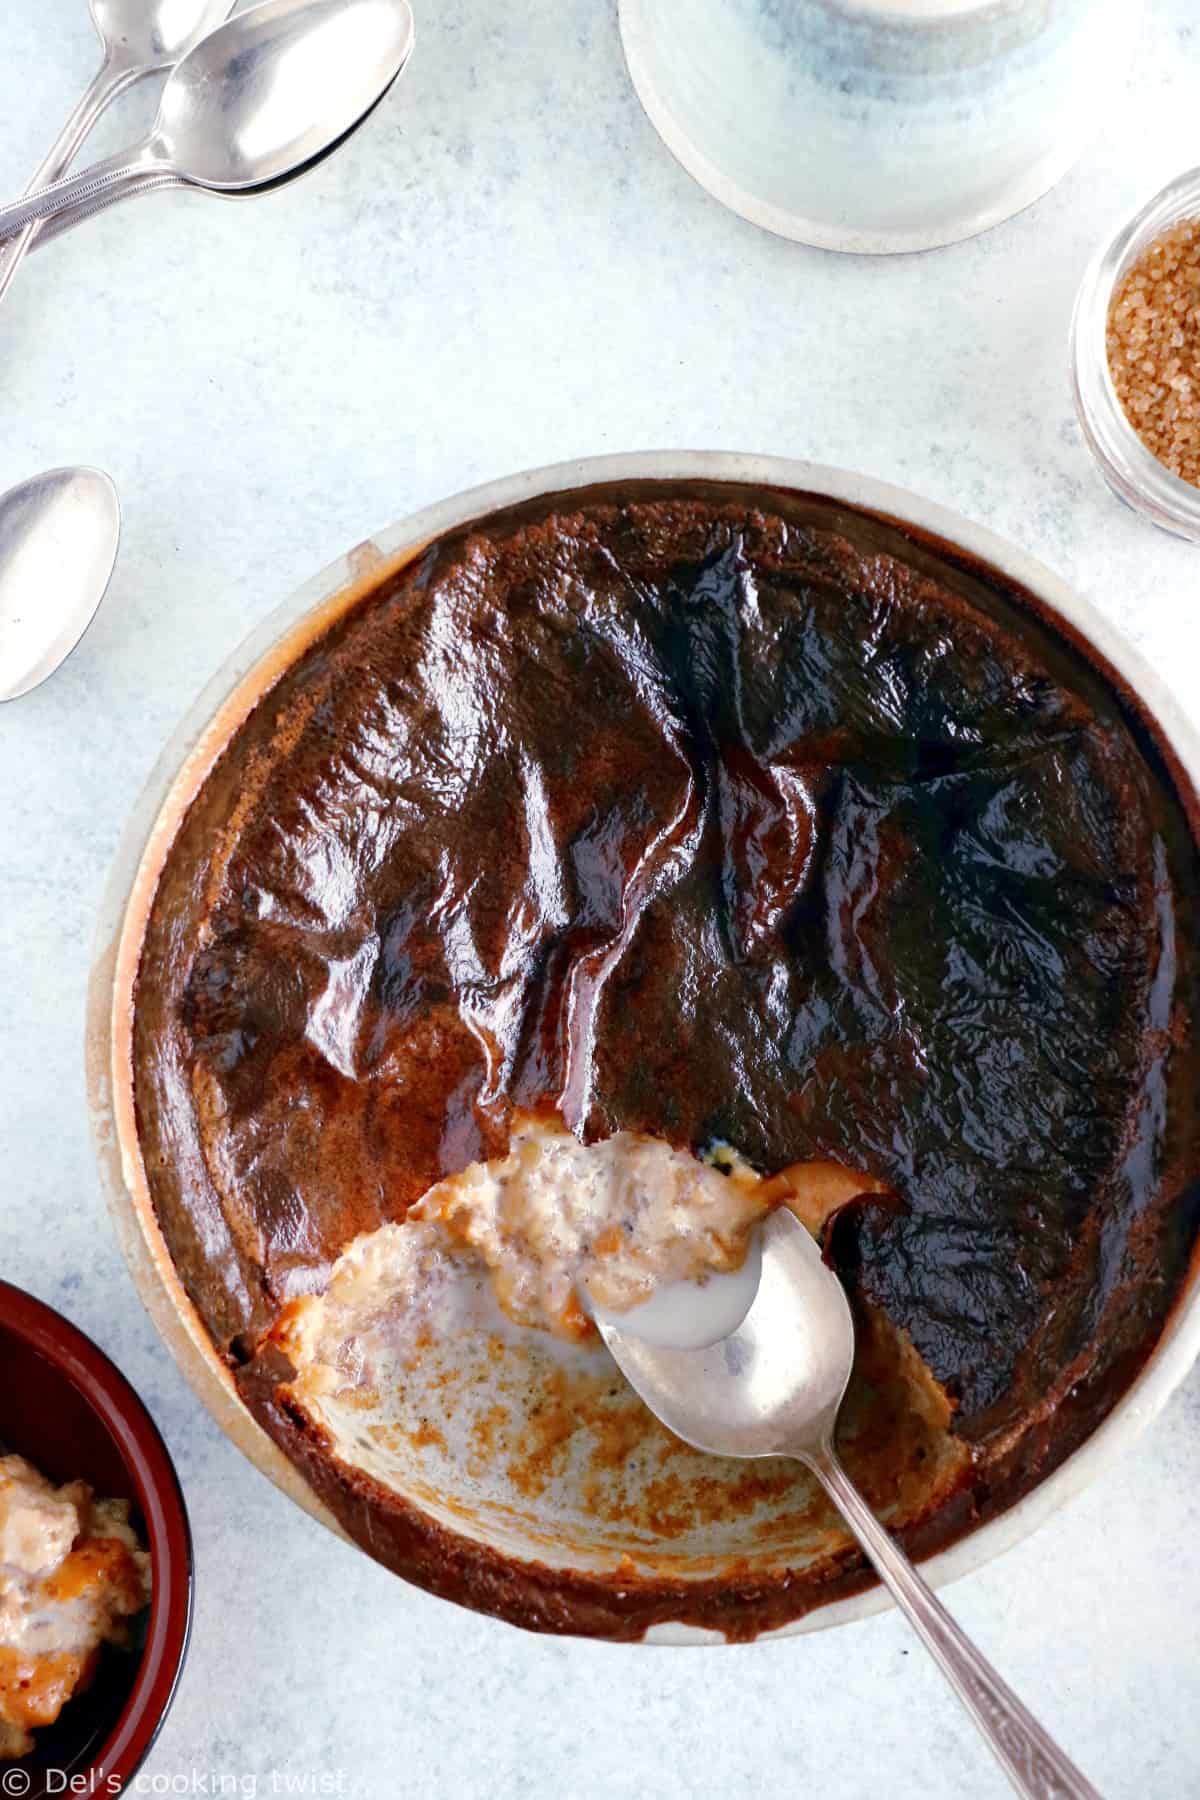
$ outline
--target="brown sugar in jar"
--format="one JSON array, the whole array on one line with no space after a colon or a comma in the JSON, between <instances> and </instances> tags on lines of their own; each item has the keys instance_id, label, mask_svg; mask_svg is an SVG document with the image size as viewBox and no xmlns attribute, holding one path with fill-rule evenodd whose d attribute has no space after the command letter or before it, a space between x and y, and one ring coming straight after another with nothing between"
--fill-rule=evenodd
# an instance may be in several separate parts
<instances>
[{"instance_id":1,"label":"brown sugar in jar","mask_svg":"<svg viewBox=\"0 0 1200 1800\"><path fill-rule=\"evenodd\" d=\"M1178 222L1153 240L1118 283L1109 311L1107 327L1107 356L1114 387L1128 420L1146 447L1176 476L1200 488L1200 218Z\"/></svg>"}]
</instances>

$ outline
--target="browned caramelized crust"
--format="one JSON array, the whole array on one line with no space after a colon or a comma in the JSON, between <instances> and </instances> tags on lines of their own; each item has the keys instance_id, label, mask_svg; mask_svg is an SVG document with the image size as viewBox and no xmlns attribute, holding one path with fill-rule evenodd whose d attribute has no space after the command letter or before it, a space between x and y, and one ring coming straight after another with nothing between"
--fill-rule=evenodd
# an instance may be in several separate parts
<instances>
[{"instance_id":1,"label":"browned caramelized crust","mask_svg":"<svg viewBox=\"0 0 1200 1800\"><path fill-rule=\"evenodd\" d=\"M585 1136L636 1129L697 1150L722 1139L762 1171L823 1157L869 1171L901 1204L856 1212L838 1225L838 1261L862 1308L868 1354L895 1372L913 1349L951 1403L970 1474L910 1517L910 1546L932 1549L1023 1494L1095 1428L1145 1360L1186 1277L1200 1215L1195 1007L1198 927L1194 805L1132 700L1026 596L947 549L822 499L730 487L648 485L541 501L441 541L353 607L263 697L199 793L169 854L146 933L135 1002L135 1098L146 1171L160 1222L187 1289L254 1411L365 1547L425 1586L544 1629L634 1636L659 1619L684 1617L746 1637L862 1583L861 1563L842 1548L805 1572L686 1582L576 1575L515 1562L447 1530L348 1466L288 1409L279 1352L258 1347L286 1299L318 1286L352 1237L400 1217L428 1186L470 1162L505 1152L512 1109L558 1114ZM859 1375L856 1454L879 1492L888 1468L889 1377Z\"/></svg>"}]
</instances>

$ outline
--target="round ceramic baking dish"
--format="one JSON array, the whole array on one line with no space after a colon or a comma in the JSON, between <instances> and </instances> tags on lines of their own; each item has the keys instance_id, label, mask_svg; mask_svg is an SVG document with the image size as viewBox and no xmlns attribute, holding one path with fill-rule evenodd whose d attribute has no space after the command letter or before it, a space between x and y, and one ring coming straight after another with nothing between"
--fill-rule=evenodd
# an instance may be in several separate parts
<instances>
[{"instance_id":1,"label":"round ceramic baking dish","mask_svg":"<svg viewBox=\"0 0 1200 1800\"><path fill-rule=\"evenodd\" d=\"M118 1235L147 1308L192 1385L226 1433L286 1494L334 1530L340 1529L298 1472L249 1414L184 1290L157 1224L143 1169L134 1114L131 1069L132 993L148 906L180 818L229 738L267 687L298 655L300 636L308 642L354 598L409 561L431 541L495 511L595 484L646 481L712 481L820 495L939 540L1025 588L1098 653L1153 717L1187 784L1200 789L1200 737L1157 677L1101 616L1030 556L964 519L885 483L829 468L757 455L665 452L588 459L516 475L439 503L364 543L305 585L259 627L222 667L168 745L131 819L103 903L91 984L87 1041L90 1106L98 1154ZM973 1570L1029 1533L1124 1450L1159 1411L1200 1350L1200 1296L1194 1279L1141 1374L1088 1441L1018 1504L930 1560L926 1571L936 1584ZM876 1589L819 1608L783 1630L810 1630L860 1618L888 1604ZM717 1634L669 1621L654 1625L645 1641L677 1643L723 1641ZM510 1532L493 1546L501 1555L538 1557L538 1548L515 1546Z\"/></svg>"}]
</instances>

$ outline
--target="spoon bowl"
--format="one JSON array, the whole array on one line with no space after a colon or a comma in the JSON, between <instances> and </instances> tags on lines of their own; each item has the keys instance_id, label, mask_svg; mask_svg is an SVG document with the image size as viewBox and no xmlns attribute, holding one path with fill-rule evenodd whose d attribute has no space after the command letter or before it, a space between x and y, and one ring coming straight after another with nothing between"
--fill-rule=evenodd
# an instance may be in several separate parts
<instances>
[{"instance_id":1,"label":"spoon bowl","mask_svg":"<svg viewBox=\"0 0 1200 1800\"><path fill-rule=\"evenodd\" d=\"M412 13L402 0L268 0L213 32L180 62L164 90L152 141L154 150L194 183L226 192L272 185L316 159L331 142L340 140L373 108L407 61L413 42Z\"/></svg>"},{"instance_id":2,"label":"spoon bowl","mask_svg":"<svg viewBox=\"0 0 1200 1800\"><path fill-rule=\"evenodd\" d=\"M56 670L80 641L98 610L115 566L120 534L120 506L111 478L96 469L76 467L46 471L0 496L0 702L14 700L34 690Z\"/></svg>"},{"instance_id":3,"label":"spoon bowl","mask_svg":"<svg viewBox=\"0 0 1200 1800\"><path fill-rule=\"evenodd\" d=\"M597 1327L629 1382L663 1423L692 1446L715 1455L750 1458L797 1454L807 1444L815 1450L830 1433L850 1377L855 1347L853 1319L841 1282L824 1261L818 1243L789 1210L780 1207L761 1228L761 1272L754 1300L737 1329L704 1349L683 1349L652 1343L616 1322L622 1315L594 1312ZM628 1317L636 1327L636 1310Z\"/></svg>"}]
</instances>

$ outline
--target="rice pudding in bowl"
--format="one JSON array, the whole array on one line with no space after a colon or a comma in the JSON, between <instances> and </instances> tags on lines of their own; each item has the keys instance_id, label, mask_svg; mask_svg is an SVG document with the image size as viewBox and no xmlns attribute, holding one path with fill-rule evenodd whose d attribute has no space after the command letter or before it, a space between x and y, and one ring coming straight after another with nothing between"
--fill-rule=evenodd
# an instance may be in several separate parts
<instances>
[{"instance_id":1,"label":"rice pudding in bowl","mask_svg":"<svg viewBox=\"0 0 1200 1800\"><path fill-rule=\"evenodd\" d=\"M193 1570L186 1508L170 1457L144 1405L109 1359L61 1314L9 1283L0 1281L0 1442L4 1447L3 1599L0 1603L0 1640L5 1646L5 1711L26 1742L7 1786L34 1799L66 1791L100 1791L101 1784L131 1783L170 1708L188 1645ZM96 1658L91 1647L107 1637Z\"/></svg>"},{"instance_id":2,"label":"rice pudding in bowl","mask_svg":"<svg viewBox=\"0 0 1200 1800\"><path fill-rule=\"evenodd\" d=\"M757 1182L799 1165L835 1165L872 1200L845 1208L827 1243L858 1310L860 1354L840 1447L859 1483L916 1554L946 1547L1032 1495L1105 1421L1175 1329L1196 1233L1194 792L1174 745L1110 662L1031 585L874 503L784 476L737 483L701 457L664 481L627 473L571 492L565 480L435 516L271 648L201 733L140 851L106 988L103 1055L139 1238L235 1433L250 1413L343 1528L388 1565L435 1590L533 1627L637 1639L669 1622L742 1638L798 1621L865 1585L862 1562L801 1470L701 1458L658 1429L581 1326L570 1301L612 1220L522 1265L555 1295L545 1319L497 1297L496 1215L446 1198L495 1177L537 1129L591 1150L626 1136L702 1167L722 1146Z\"/></svg>"},{"instance_id":3,"label":"rice pudding in bowl","mask_svg":"<svg viewBox=\"0 0 1200 1800\"><path fill-rule=\"evenodd\" d=\"M130 1525L129 1501L97 1499L86 1483L77 1481L58 1488L20 1455L0 1455L0 1762L26 1756L34 1749L34 1730L54 1724L74 1695L90 1686L107 1645L127 1652L133 1643L136 1621L150 1603L151 1560Z\"/></svg>"}]
</instances>

